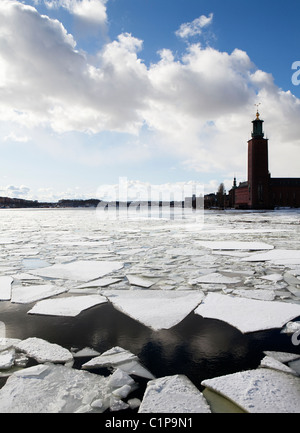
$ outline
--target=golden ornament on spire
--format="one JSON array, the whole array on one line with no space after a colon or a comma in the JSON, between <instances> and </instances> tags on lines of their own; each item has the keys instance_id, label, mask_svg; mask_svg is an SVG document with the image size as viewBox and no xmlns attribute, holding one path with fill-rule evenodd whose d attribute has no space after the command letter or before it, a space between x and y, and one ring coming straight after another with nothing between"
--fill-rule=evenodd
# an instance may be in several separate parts
<instances>
[{"instance_id":1,"label":"golden ornament on spire","mask_svg":"<svg viewBox=\"0 0 300 433\"><path fill-rule=\"evenodd\" d=\"M260 103L254 105L257 107L256 119L259 120L261 120L259 118L260 114L258 110L258 107L262 104Z\"/></svg>"}]
</instances>

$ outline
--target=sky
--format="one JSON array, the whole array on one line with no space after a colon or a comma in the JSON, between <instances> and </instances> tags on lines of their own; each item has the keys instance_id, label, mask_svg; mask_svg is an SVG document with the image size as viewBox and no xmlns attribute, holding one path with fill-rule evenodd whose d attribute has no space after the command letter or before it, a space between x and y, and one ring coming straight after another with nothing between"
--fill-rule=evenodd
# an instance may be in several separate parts
<instances>
[{"instance_id":1,"label":"sky","mask_svg":"<svg viewBox=\"0 0 300 433\"><path fill-rule=\"evenodd\" d=\"M298 0L274 1L218 0L0 0L0 195L43 201L55 201L65 198L89 198L110 199L121 179L127 179L134 195L137 188L147 185L161 185L165 188L194 183L203 185L205 193L216 192L221 181L229 191L235 175L238 183L247 179L247 142L251 137L252 122L258 107L269 143L269 167L272 177L300 177L299 161L300 153L300 4Z\"/></svg>"}]
</instances>

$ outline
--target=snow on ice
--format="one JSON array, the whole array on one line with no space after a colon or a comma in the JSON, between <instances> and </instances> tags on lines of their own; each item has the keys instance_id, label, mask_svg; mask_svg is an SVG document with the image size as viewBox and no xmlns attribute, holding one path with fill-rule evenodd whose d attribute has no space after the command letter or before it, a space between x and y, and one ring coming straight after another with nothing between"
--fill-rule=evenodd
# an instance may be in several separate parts
<instances>
[{"instance_id":1,"label":"snow on ice","mask_svg":"<svg viewBox=\"0 0 300 433\"><path fill-rule=\"evenodd\" d=\"M108 290L103 293L116 308L145 325L155 330L164 329L168 329L174 326L184 319L191 311L193 311L202 300L204 296L203 292L199 291L173 291L151 290L141 290L137 291L123 290Z\"/></svg>"},{"instance_id":2,"label":"snow on ice","mask_svg":"<svg viewBox=\"0 0 300 433\"><path fill-rule=\"evenodd\" d=\"M139 413L211 413L210 409L206 400L201 393L185 375L175 375L173 376L163 377L149 381L141 404L139 408Z\"/></svg>"},{"instance_id":3,"label":"snow on ice","mask_svg":"<svg viewBox=\"0 0 300 433\"><path fill-rule=\"evenodd\" d=\"M40 301L35 304L33 308L28 311L28 314L53 315L54 316L69 316L73 317L78 315L83 311L96 305L108 302L106 298L100 295L81 295L79 296L75 296L53 299L47 299Z\"/></svg>"},{"instance_id":4,"label":"snow on ice","mask_svg":"<svg viewBox=\"0 0 300 433\"><path fill-rule=\"evenodd\" d=\"M109 396L107 396L108 378L90 373L85 371L80 371L60 365L48 365L43 364L27 368L15 373L9 377L4 387L0 389L0 412L5 413L64 413L87 412L104 412L110 405ZM98 401L96 408L92 406L94 401Z\"/></svg>"},{"instance_id":5,"label":"snow on ice","mask_svg":"<svg viewBox=\"0 0 300 433\"><path fill-rule=\"evenodd\" d=\"M209 293L200 305L196 308L195 313L207 318L212 318L222 320L230 324L245 333L274 328L281 328L288 322L294 318L300 316L300 305L273 301L264 301L231 296L232 295L223 295L215 293Z\"/></svg>"},{"instance_id":6,"label":"snow on ice","mask_svg":"<svg viewBox=\"0 0 300 433\"><path fill-rule=\"evenodd\" d=\"M0 390L0 413L73 413L96 412L102 413L108 409L113 412L129 408L139 407L140 401L136 399L130 399L127 403L123 401L133 391L139 386L129 374L137 374L134 368L132 372L126 372L122 367L127 365L129 361L134 361L138 366L139 360L135 355L121 348L111 348L109 357L122 353L118 360L114 362L115 371L107 377L81 370L71 369L70 365L66 366L73 358L71 352L56 344L51 344L44 340L35 338L29 338L19 342L14 341L14 347L0 352L0 364L2 369L9 369L14 363L16 350L24 352L29 356L35 358L40 364L36 366L23 369L11 374L6 383ZM154 376L140 365L137 372L146 373L142 376L152 380ZM66 363L65 367L55 363Z\"/></svg>"},{"instance_id":7,"label":"snow on ice","mask_svg":"<svg viewBox=\"0 0 300 433\"><path fill-rule=\"evenodd\" d=\"M234 402L240 407L247 412L254 413L300 413L300 378L288 373L278 371L268 368L258 368L254 370L248 370L236 373L202 381L202 385Z\"/></svg>"},{"instance_id":8,"label":"snow on ice","mask_svg":"<svg viewBox=\"0 0 300 433\"><path fill-rule=\"evenodd\" d=\"M106 367L113 368L118 368L127 373L146 378L153 379L154 377L150 371L140 364L138 357L129 351L117 346L109 350L94 358L82 365L82 369L94 369Z\"/></svg>"},{"instance_id":9,"label":"snow on ice","mask_svg":"<svg viewBox=\"0 0 300 433\"><path fill-rule=\"evenodd\" d=\"M22 286L17 286L13 288L12 293L11 302L16 303L31 303L42 299L51 297L66 292L67 288L56 286L49 284L44 284L40 285Z\"/></svg>"},{"instance_id":10,"label":"snow on ice","mask_svg":"<svg viewBox=\"0 0 300 433\"><path fill-rule=\"evenodd\" d=\"M243 258L242 261L249 262L261 262L268 261L275 265L284 265L288 266L293 265L300 265L300 251L291 249L292 250L277 249L263 253L254 254L246 258Z\"/></svg>"},{"instance_id":11,"label":"snow on ice","mask_svg":"<svg viewBox=\"0 0 300 433\"><path fill-rule=\"evenodd\" d=\"M47 362L60 363L66 363L72 361L73 357L72 353L58 345L36 337L31 337L16 344L15 348L25 353L30 357L35 359L41 363Z\"/></svg>"},{"instance_id":12,"label":"snow on ice","mask_svg":"<svg viewBox=\"0 0 300 433\"><path fill-rule=\"evenodd\" d=\"M51 266L30 271L28 272L36 275L51 278L55 278L79 281L90 281L120 269L125 265L121 262L97 261L77 260L77 261L65 264L56 264Z\"/></svg>"}]
</instances>

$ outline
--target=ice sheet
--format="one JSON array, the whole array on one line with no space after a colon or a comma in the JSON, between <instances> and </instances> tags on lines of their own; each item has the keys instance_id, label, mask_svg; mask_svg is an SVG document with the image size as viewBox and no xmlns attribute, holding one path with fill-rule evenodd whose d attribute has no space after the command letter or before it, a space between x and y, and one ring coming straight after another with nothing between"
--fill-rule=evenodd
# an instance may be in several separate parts
<instances>
[{"instance_id":1,"label":"ice sheet","mask_svg":"<svg viewBox=\"0 0 300 433\"><path fill-rule=\"evenodd\" d=\"M137 361L138 357L129 351L117 346L109 350L94 358L82 365L82 368L87 369L93 369L101 367L116 367L125 362L133 360Z\"/></svg>"},{"instance_id":2,"label":"ice sheet","mask_svg":"<svg viewBox=\"0 0 300 433\"><path fill-rule=\"evenodd\" d=\"M230 324L245 333L274 328L280 328L294 318L300 316L300 305L273 301L265 301L249 299L229 295L225 295L214 293L209 293L194 312L206 318L212 318L224 321Z\"/></svg>"},{"instance_id":3,"label":"ice sheet","mask_svg":"<svg viewBox=\"0 0 300 433\"><path fill-rule=\"evenodd\" d=\"M15 350L11 348L12 349L5 350L0 352L0 370L6 370L11 368L14 364Z\"/></svg>"},{"instance_id":4,"label":"ice sheet","mask_svg":"<svg viewBox=\"0 0 300 433\"><path fill-rule=\"evenodd\" d=\"M108 302L106 298L100 295L84 295L80 296L65 297L54 299L48 299L37 302L35 305L28 313L31 314L52 315L57 316L69 316L74 317L81 313L82 311L97 305Z\"/></svg>"},{"instance_id":5,"label":"ice sheet","mask_svg":"<svg viewBox=\"0 0 300 433\"><path fill-rule=\"evenodd\" d=\"M232 291L232 293L239 296L246 298L267 301L272 301L274 300L276 296L274 291L272 290L265 290L261 289L257 290L245 289L237 289Z\"/></svg>"},{"instance_id":6,"label":"ice sheet","mask_svg":"<svg viewBox=\"0 0 300 433\"><path fill-rule=\"evenodd\" d=\"M38 275L44 277L53 278L57 278L70 280L83 281L90 281L123 268L124 264L120 262L115 261L96 261L79 260L66 264L59 264L53 265L49 267L33 270L28 272L34 275Z\"/></svg>"},{"instance_id":7,"label":"ice sheet","mask_svg":"<svg viewBox=\"0 0 300 433\"><path fill-rule=\"evenodd\" d=\"M201 245L203 247L209 248L215 250L245 250L249 251L264 250L271 250L275 247L274 246L261 242L253 242L231 241L199 241L195 244L197 245Z\"/></svg>"},{"instance_id":8,"label":"ice sheet","mask_svg":"<svg viewBox=\"0 0 300 433\"><path fill-rule=\"evenodd\" d=\"M289 374L265 368L259 368L255 370L249 370L202 381L202 385L214 391L219 393L235 403L247 412L254 413L300 413L300 378Z\"/></svg>"},{"instance_id":9,"label":"ice sheet","mask_svg":"<svg viewBox=\"0 0 300 433\"><path fill-rule=\"evenodd\" d=\"M149 379L153 379L154 377L152 373L140 364L138 357L131 352L122 348L123 347L116 346L109 350L94 358L82 365L82 369L95 369L105 367L118 368L127 373Z\"/></svg>"},{"instance_id":10,"label":"ice sheet","mask_svg":"<svg viewBox=\"0 0 300 433\"><path fill-rule=\"evenodd\" d=\"M47 362L58 363L65 363L73 360L73 355L66 349L56 344L50 343L47 341L36 337L32 337L21 341L15 345L15 348L25 353L30 357L35 359L41 363Z\"/></svg>"},{"instance_id":11,"label":"ice sheet","mask_svg":"<svg viewBox=\"0 0 300 433\"><path fill-rule=\"evenodd\" d=\"M192 311L197 307L202 300L204 296L203 292L199 291L173 291L151 290L120 290L108 291L102 292L116 308L145 325L155 330L164 329L168 329L174 326L180 322Z\"/></svg>"},{"instance_id":12,"label":"ice sheet","mask_svg":"<svg viewBox=\"0 0 300 433\"><path fill-rule=\"evenodd\" d=\"M269 261L276 265L300 265L300 250L293 250L275 249L265 253L260 253L252 255L247 258L243 258L242 261L248 262L252 262Z\"/></svg>"},{"instance_id":13,"label":"ice sheet","mask_svg":"<svg viewBox=\"0 0 300 433\"><path fill-rule=\"evenodd\" d=\"M206 400L201 393L185 375L175 375L173 376L167 376L149 381L141 404L138 413L211 413L210 409Z\"/></svg>"},{"instance_id":14,"label":"ice sheet","mask_svg":"<svg viewBox=\"0 0 300 433\"><path fill-rule=\"evenodd\" d=\"M238 283L242 280L241 279L237 277L231 277L225 276L217 272L212 273L197 277L196 279L189 281L193 284L199 283L218 284L234 284Z\"/></svg>"},{"instance_id":15,"label":"ice sheet","mask_svg":"<svg viewBox=\"0 0 300 433\"><path fill-rule=\"evenodd\" d=\"M73 353L73 357L75 358L86 357L94 357L100 355L100 353L99 352L94 350L93 348L86 347L82 349Z\"/></svg>"},{"instance_id":16,"label":"ice sheet","mask_svg":"<svg viewBox=\"0 0 300 433\"><path fill-rule=\"evenodd\" d=\"M31 303L36 301L63 293L67 291L67 289L63 287L56 286L49 284L44 284L40 285L20 286L13 287L12 293L11 302L16 303Z\"/></svg>"},{"instance_id":17,"label":"ice sheet","mask_svg":"<svg viewBox=\"0 0 300 433\"><path fill-rule=\"evenodd\" d=\"M157 280L155 279L151 279L143 277L136 275L132 275L126 274L126 276L128 280L131 285L138 286L146 288L148 288L152 286L156 283Z\"/></svg>"},{"instance_id":18,"label":"ice sheet","mask_svg":"<svg viewBox=\"0 0 300 433\"><path fill-rule=\"evenodd\" d=\"M92 281L85 283L82 284L76 287L77 289L88 288L101 287L105 287L119 282L122 281L122 278L113 278L105 277L107 278L102 278L96 279Z\"/></svg>"},{"instance_id":19,"label":"ice sheet","mask_svg":"<svg viewBox=\"0 0 300 433\"><path fill-rule=\"evenodd\" d=\"M32 275L27 273L19 273L14 275L14 279L18 280L31 281L42 281L42 278L37 276Z\"/></svg>"},{"instance_id":20,"label":"ice sheet","mask_svg":"<svg viewBox=\"0 0 300 433\"><path fill-rule=\"evenodd\" d=\"M287 366L281 362L269 356L266 356L261 360L260 367L265 368L269 368L287 373L293 374L296 375L296 372L291 368Z\"/></svg>"},{"instance_id":21,"label":"ice sheet","mask_svg":"<svg viewBox=\"0 0 300 433\"><path fill-rule=\"evenodd\" d=\"M20 339L12 338L1 337L0 340L0 352L8 349L12 347L16 344L20 342L21 341Z\"/></svg>"},{"instance_id":22,"label":"ice sheet","mask_svg":"<svg viewBox=\"0 0 300 433\"><path fill-rule=\"evenodd\" d=\"M20 372L14 373L0 390L0 413L74 413L78 411L99 412L105 411L109 406L109 402L107 398L107 384L109 379L102 376L57 365L39 365L21 370ZM93 408L92 403L97 400L98 402L97 408Z\"/></svg>"}]
</instances>

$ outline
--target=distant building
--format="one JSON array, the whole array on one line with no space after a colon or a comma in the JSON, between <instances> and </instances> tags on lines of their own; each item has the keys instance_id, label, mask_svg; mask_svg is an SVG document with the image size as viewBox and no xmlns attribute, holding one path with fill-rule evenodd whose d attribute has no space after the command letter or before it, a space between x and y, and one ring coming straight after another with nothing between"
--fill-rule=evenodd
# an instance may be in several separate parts
<instances>
[{"instance_id":1,"label":"distant building","mask_svg":"<svg viewBox=\"0 0 300 433\"><path fill-rule=\"evenodd\" d=\"M268 161L268 139L264 138L263 125L264 121L260 119L260 115L257 111L256 118L253 122L253 127L252 138L248 142L248 181L240 183L238 187L234 178L233 186L229 193L228 202L229 206L238 209L273 209L276 207L300 207L300 178L272 178L269 172Z\"/></svg>"}]
</instances>

